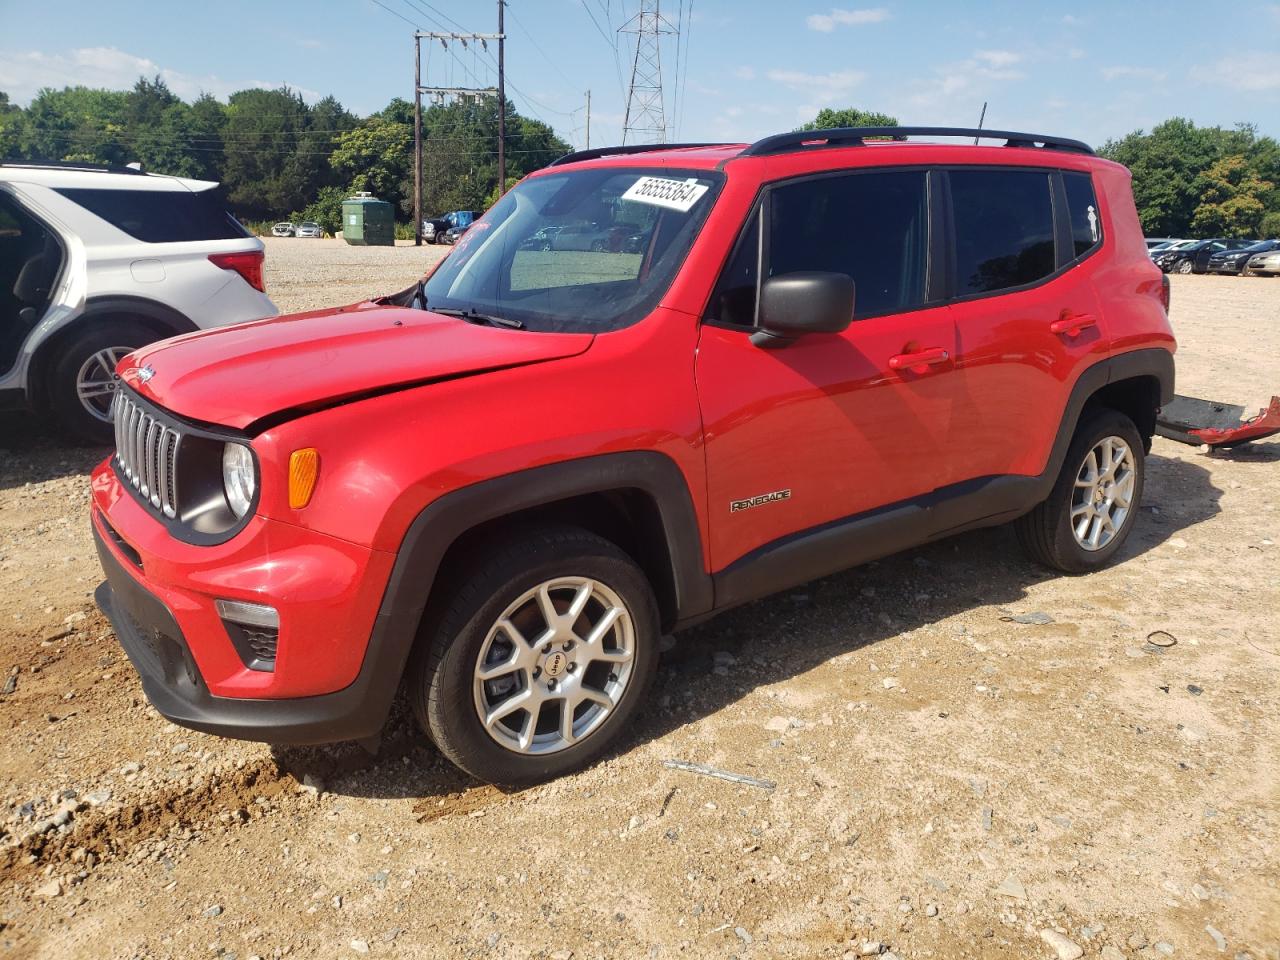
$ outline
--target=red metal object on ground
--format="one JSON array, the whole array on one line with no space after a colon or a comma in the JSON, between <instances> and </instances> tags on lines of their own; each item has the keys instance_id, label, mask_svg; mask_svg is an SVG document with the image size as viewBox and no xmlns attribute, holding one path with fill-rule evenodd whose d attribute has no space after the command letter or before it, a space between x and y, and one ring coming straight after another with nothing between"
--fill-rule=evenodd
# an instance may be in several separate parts
<instances>
[{"instance_id":1,"label":"red metal object on ground","mask_svg":"<svg viewBox=\"0 0 1280 960\"><path fill-rule=\"evenodd\" d=\"M1245 443L1280 433L1280 396L1273 396L1268 405L1250 417L1245 406L1213 402L1179 395L1159 412L1156 431L1159 435L1184 443L1227 447Z\"/></svg>"}]
</instances>

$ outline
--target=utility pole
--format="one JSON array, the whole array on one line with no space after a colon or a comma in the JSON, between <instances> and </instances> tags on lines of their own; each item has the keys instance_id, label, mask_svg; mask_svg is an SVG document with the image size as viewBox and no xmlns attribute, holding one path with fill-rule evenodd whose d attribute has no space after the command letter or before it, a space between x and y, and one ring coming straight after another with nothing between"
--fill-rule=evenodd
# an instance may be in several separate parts
<instances>
[{"instance_id":1,"label":"utility pole","mask_svg":"<svg viewBox=\"0 0 1280 960\"><path fill-rule=\"evenodd\" d=\"M591 113L591 92L589 88L586 92L586 135L585 149L590 149L590 135Z\"/></svg>"},{"instance_id":2,"label":"utility pole","mask_svg":"<svg viewBox=\"0 0 1280 960\"><path fill-rule=\"evenodd\" d=\"M498 85L497 89L498 107L498 196L500 198L505 194L506 186L505 125L504 29L504 0L498 0L498 33Z\"/></svg>"},{"instance_id":3,"label":"utility pole","mask_svg":"<svg viewBox=\"0 0 1280 960\"><path fill-rule=\"evenodd\" d=\"M660 14L660 0L640 0L639 12L620 28L618 32L635 33L637 37L623 129L623 145L631 142L646 143L650 142L665 143L667 138L660 56L660 37L664 34L675 34L679 43L679 30Z\"/></svg>"},{"instance_id":4,"label":"utility pole","mask_svg":"<svg viewBox=\"0 0 1280 960\"><path fill-rule=\"evenodd\" d=\"M414 122L415 136L414 169L414 230L415 246L422 246L422 169L423 159L422 155L421 60L420 37L415 33L415 118Z\"/></svg>"},{"instance_id":5,"label":"utility pole","mask_svg":"<svg viewBox=\"0 0 1280 960\"><path fill-rule=\"evenodd\" d=\"M415 169L414 186L415 245L421 245L423 182L423 153L421 101L423 93L431 95L435 103L440 104L448 97L453 96L477 100L485 96L498 96L500 100L498 146L499 170L501 180L500 189L505 186L505 128L503 82L502 41L506 38L501 29L503 10L499 4L499 33L493 34L415 31ZM431 87L421 85L421 39L439 41L446 50L450 42L460 42L465 47L468 42L479 42L486 50L489 39L499 42L499 86L495 88Z\"/></svg>"}]
</instances>

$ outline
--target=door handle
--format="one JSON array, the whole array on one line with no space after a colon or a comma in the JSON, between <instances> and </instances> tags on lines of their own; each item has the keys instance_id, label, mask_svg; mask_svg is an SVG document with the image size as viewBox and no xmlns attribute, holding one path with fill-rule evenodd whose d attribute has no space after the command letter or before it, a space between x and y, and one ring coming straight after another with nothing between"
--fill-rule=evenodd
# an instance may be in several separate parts
<instances>
[{"instance_id":1,"label":"door handle","mask_svg":"<svg viewBox=\"0 0 1280 960\"><path fill-rule=\"evenodd\" d=\"M891 357L888 362L890 369L897 371L906 370L918 374L923 374L929 371L930 367L947 362L950 358L949 352L942 348L931 348L923 350L895 355Z\"/></svg>"},{"instance_id":2,"label":"door handle","mask_svg":"<svg viewBox=\"0 0 1280 960\"><path fill-rule=\"evenodd\" d=\"M1070 337L1078 336L1081 331L1088 328L1097 327L1097 318L1091 314L1070 314L1064 311L1062 317L1050 324L1050 331L1055 334L1065 334Z\"/></svg>"}]
</instances>

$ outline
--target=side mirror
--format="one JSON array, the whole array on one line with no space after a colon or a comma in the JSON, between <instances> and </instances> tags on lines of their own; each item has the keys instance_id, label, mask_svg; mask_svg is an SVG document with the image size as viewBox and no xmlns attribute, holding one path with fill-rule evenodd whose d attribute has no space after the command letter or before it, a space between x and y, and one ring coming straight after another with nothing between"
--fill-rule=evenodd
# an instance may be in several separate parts
<instances>
[{"instance_id":1,"label":"side mirror","mask_svg":"<svg viewBox=\"0 0 1280 960\"><path fill-rule=\"evenodd\" d=\"M750 338L755 345L765 347L780 346L804 333L834 333L844 331L852 321L855 298L855 283L848 274L830 272L794 272L769 278L762 284L758 313L758 329Z\"/></svg>"}]
</instances>

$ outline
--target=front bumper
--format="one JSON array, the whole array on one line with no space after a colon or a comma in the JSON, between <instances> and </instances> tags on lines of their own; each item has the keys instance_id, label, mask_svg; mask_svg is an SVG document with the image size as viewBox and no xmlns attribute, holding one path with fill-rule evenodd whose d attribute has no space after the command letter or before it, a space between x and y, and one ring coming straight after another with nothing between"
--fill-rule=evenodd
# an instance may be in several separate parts
<instances>
[{"instance_id":1,"label":"front bumper","mask_svg":"<svg viewBox=\"0 0 1280 960\"><path fill-rule=\"evenodd\" d=\"M372 737L385 720L404 662L404 650L390 651L394 675L387 674L388 651L380 651L381 601L395 557L259 516L228 542L214 546L195 546L175 540L164 526L122 488L109 463L94 472L92 526L99 556L107 579L95 596L141 677L146 694L160 712L178 724L233 737L283 743L325 742ZM280 624L274 669L250 668L237 648L215 606L217 598L272 605L279 613Z\"/></svg>"},{"instance_id":2,"label":"front bumper","mask_svg":"<svg viewBox=\"0 0 1280 960\"><path fill-rule=\"evenodd\" d=\"M391 697L368 682L358 681L342 691L328 695L278 700L225 698L212 695L199 672L184 635L169 608L129 573L108 545L95 522L93 533L101 563L107 578L95 591L95 600L112 625L121 645L138 673L146 696L163 716L181 726L223 736L282 744L305 744L377 738L389 710Z\"/></svg>"}]
</instances>

